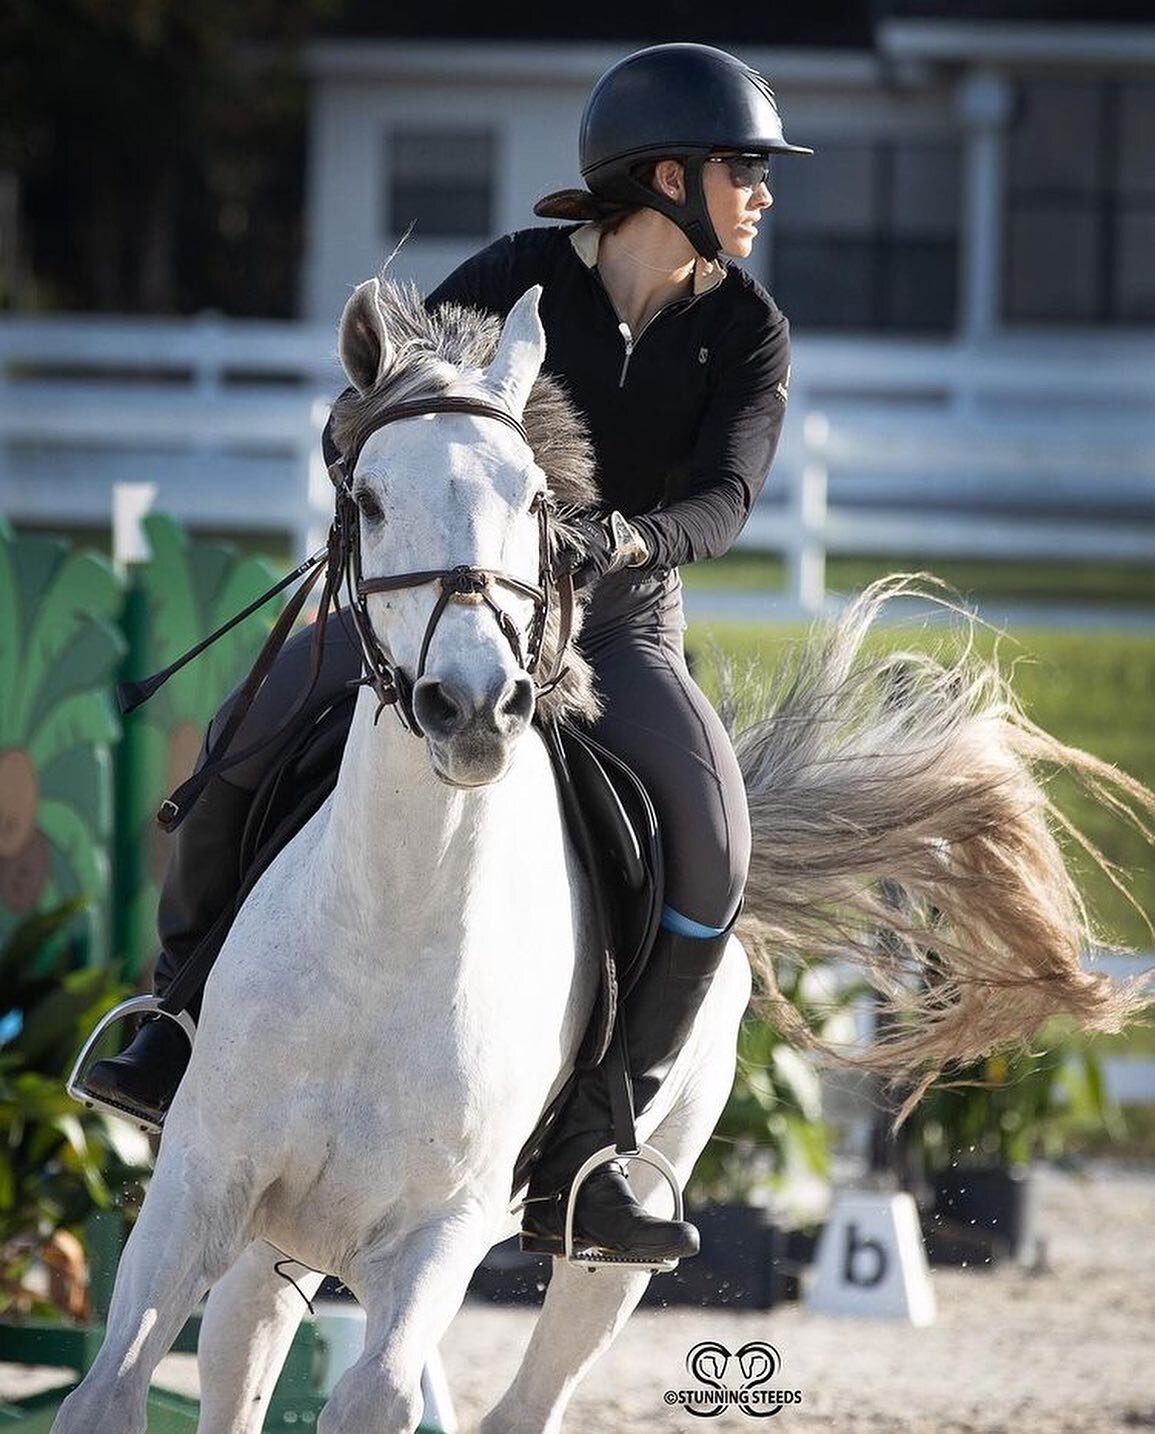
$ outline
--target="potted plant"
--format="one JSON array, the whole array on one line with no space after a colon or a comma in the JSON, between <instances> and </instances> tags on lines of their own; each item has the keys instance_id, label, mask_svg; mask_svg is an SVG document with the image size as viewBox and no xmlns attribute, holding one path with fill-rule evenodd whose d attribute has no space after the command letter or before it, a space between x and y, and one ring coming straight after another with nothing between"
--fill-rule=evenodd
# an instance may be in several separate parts
<instances>
[{"instance_id":1,"label":"potted plant","mask_svg":"<svg viewBox=\"0 0 1155 1434\"><path fill-rule=\"evenodd\" d=\"M910 1118L911 1134L933 1192L933 1205L923 1221L931 1257L950 1263L969 1256L992 1261L1009 1255L1028 1263L1037 1257L1038 1233L1030 1164L1035 1158L1056 1159L1067 1152L1074 1129L1090 1120L1111 1131L1121 1129L1121 1115L1106 1093L1101 1061L1087 1038L1074 1036L1060 1018L1045 1025L1031 1051L1000 1052L958 1070L928 1092Z\"/></svg>"},{"instance_id":2,"label":"potted plant","mask_svg":"<svg viewBox=\"0 0 1155 1434\"><path fill-rule=\"evenodd\" d=\"M89 1028L130 991L108 966L77 967L76 926L86 902L81 897L46 914L27 919L12 931L0 953L0 1124L7 1134L0 1151L0 1314L5 1318L85 1317L86 1264L82 1244L82 1227L94 1210L112 1207L122 1186L145 1175L148 1141L124 1123L104 1114L80 1110L64 1089L66 1075Z\"/></svg>"}]
</instances>

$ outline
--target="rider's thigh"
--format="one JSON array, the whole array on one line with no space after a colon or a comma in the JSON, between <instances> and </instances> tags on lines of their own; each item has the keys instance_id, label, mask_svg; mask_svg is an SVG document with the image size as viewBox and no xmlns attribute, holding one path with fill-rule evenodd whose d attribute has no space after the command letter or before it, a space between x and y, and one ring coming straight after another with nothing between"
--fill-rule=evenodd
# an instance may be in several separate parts
<instances>
[{"instance_id":1,"label":"rider's thigh","mask_svg":"<svg viewBox=\"0 0 1155 1434\"><path fill-rule=\"evenodd\" d=\"M651 608L607 634L599 634L589 653L606 709L593 729L595 737L632 767L648 787L660 820L666 871L666 903L691 920L713 927L725 927L735 914L746 879L750 854L750 824L744 784L733 747L720 718L691 676L683 654L681 604L668 594Z\"/></svg>"}]
</instances>

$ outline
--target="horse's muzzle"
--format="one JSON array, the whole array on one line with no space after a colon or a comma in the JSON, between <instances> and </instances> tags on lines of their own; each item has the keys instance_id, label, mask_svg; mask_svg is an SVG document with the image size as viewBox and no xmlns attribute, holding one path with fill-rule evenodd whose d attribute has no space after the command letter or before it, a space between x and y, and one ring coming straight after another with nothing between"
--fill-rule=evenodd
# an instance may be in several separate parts
<instances>
[{"instance_id":1,"label":"horse's muzzle","mask_svg":"<svg viewBox=\"0 0 1155 1434\"><path fill-rule=\"evenodd\" d=\"M475 786L496 780L507 768L513 744L527 729L534 713L535 695L532 679L523 674L513 678L501 676L489 691L480 697L453 678L423 677L414 688L412 702L414 716L429 743L437 776L456 785Z\"/></svg>"}]
</instances>

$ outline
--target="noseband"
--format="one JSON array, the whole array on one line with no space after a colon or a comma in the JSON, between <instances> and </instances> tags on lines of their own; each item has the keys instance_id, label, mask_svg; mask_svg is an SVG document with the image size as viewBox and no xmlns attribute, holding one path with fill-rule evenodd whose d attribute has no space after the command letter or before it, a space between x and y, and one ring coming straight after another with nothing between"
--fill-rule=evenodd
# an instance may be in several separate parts
<instances>
[{"instance_id":1,"label":"noseband","mask_svg":"<svg viewBox=\"0 0 1155 1434\"><path fill-rule=\"evenodd\" d=\"M348 605L366 670L365 681L374 688L381 708L394 705L404 726L418 736L422 733L413 711L413 690L424 675L430 646L442 616L451 602L482 603L491 610L519 666L533 677L540 663L553 591L558 595L561 629L553 670L535 688L539 696L553 689L563 674L562 663L572 627L573 589L569 574L555 575L550 564L549 504L539 496L535 505L539 531L539 583L532 585L499 570L463 565L365 579L362 574L359 515L350 484L359 455L370 435L390 423L435 413L454 413L496 419L512 429L530 446L524 426L506 410L472 398L444 396L398 404L382 413L352 449L331 464L328 470L336 489L336 515L330 539L330 564L338 563L337 581L343 571ZM440 589L423 636L416 674L411 678L390 660L373 629L365 601L369 595L398 591L437 582ZM531 600L534 611L525 654L514 622L492 597L494 587L502 587Z\"/></svg>"}]
</instances>

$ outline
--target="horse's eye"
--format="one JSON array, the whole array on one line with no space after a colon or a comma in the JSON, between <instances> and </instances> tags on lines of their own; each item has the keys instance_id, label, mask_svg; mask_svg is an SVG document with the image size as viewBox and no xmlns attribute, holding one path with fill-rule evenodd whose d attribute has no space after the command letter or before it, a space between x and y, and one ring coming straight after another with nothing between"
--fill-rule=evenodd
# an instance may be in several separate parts
<instances>
[{"instance_id":1,"label":"horse's eye","mask_svg":"<svg viewBox=\"0 0 1155 1434\"><path fill-rule=\"evenodd\" d=\"M383 511L378 499L370 488L358 488L355 492L354 497L360 512L365 519L372 522L380 520L383 516Z\"/></svg>"},{"instance_id":2,"label":"horse's eye","mask_svg":"<svg viewBox=\"0 0 1155 1434\"><path fill-rule=\"evenodd\" d=\"M530 514L534 516L538 515L546 503L547 497L545 490L539 490L535 494L531 502L529 509Z\"/></svg>"}]
</instances>

